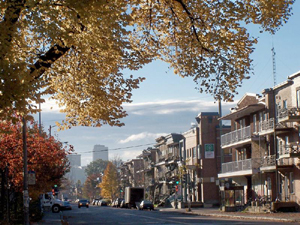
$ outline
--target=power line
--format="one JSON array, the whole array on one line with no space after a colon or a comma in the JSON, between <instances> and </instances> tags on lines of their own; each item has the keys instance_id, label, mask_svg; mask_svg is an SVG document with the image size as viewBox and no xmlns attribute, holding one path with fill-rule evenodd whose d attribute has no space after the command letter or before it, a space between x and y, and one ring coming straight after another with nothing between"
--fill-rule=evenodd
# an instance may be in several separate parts
<instances>
[{"instance_id":1,"label":"power line","mask_svg":"<svg viewBox=\"0 0 300 225\"><path fill-rule=\"evenodd\" d=\"M77 152L81 154L90 153L97 152L108 151L112 151L121 150L133 148L140 147L142 147L156 144L158 143L148 143L150 144L145 144L133 146L123 147L111 149L107 149L96 151L79 152Z\"/></svg>"}]
</instances>

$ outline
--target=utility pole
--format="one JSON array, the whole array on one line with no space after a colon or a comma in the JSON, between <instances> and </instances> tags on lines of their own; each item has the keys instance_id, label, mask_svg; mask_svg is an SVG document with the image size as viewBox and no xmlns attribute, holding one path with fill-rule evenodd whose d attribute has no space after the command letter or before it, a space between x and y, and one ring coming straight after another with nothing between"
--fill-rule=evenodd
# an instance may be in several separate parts
<instances>
[{"instance_id":1,"label":"utility pole","mask_svg":"<svg viewBox=\"0 0 300 225\"><path fill-rule=\"evenodd\" d=\"M222 129L222 121L220 118L219 122L220 138L220 145L221 161L221 172L222 170L222 165L224 162L224 157L223 150L221 145ZM221 102L221 98L219 98L219 116L221 119L222 115L222 109Z\"/></svg>"},{"instance_id":2,"label":"utility pole","mask_svg":"<svg viewBox=\"0 0 300 225\"><path fill-rule=\"evenodd\" d=\"M276 199L278 199L279 191L279 184L278 175L279 177L278 168L278 160L277 162L278 156L277 144L276 129L277 112L276 101L276 96L275 89L274 89L276 85L276 69L275 54L276 56L275 50L272 42L272 50L271 48L272 53L273 71L273 78L274 82L273 93L274 108L273 106L274 114L274 122L273 120L274 132L273 134L274 138L274 144L275 162L275 168L276 166L275 173L275 183L276 195Z\"/></svg>"},{"instance_id":3,"label":"utility pole","mask_svg":"<svg viewBox=\"0 0 300 225\"><path fill-rule=\"evenodd\" d=\"M41 121L41 104L39 100L39 132L40 136L42 132Z\"/></svg>"},{"instance_id":4,"label":"utility pole","mask_svg":"<svg viewBox=\"0 0 300 225\"><path fill-rule=\"evenodd\" d=\"M29 200L28 183L28 178L27 159L27 154L26 131L27 133L26 124L26 120L24 115L22 119L23 121L23 150L24 170L23 189L23 201L24 219L24 225L29 225Z\"/></svg>"}]
</instances>

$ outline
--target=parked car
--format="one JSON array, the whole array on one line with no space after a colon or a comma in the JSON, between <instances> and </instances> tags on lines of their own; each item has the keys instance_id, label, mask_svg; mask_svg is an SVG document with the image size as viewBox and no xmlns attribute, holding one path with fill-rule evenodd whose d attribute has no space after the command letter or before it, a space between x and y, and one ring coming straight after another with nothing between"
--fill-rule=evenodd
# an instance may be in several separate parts
<instances>
[{"instance_id":1,"label":"parked car","mask_svg":"<svg viewBox=\"0 0 300 225\"><path fill-rule=\"evenodd\" d=\"M85 199L82 199L78 201L78 208L84 207L88 208L89 206L89 201Z\"/></svg>"},{"instance_id":2,"label":"parked car","mask_svg":"<svg viewBox=\"0 0 300 225\"><path fill-rule=\"evenodd\" d=\"M115 201L115 207L120 207L121 202L125 199L122 198L117 198Z\"/></svg>"},{"instance_id":3,"label":"parked car","mask_svg":"<svg viewBox=\"0 0 300 225\"><path fill-rule=\"evenodd\" d=\"M151 201L147 200L144 200L140 203L139 208L141 210L147 209L154 210L154 205Z\"/></svg>"},{"instance_id":4,"label":"parked car","mask_svg":"<svg viewBox=\"0 0 300 225\"><path fill-rule=\"evenodd\" d=\"M104 200L100 200L98 203L98 205L103 206L107 206L107 202Z\"/></svg>"}]
</instances>

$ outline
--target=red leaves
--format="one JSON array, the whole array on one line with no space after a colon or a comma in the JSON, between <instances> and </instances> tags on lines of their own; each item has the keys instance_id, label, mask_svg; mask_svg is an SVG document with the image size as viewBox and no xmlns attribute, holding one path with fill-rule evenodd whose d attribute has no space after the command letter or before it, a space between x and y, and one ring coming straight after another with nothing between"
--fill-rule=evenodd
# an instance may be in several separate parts
<instances>
[{"instance_id":1,"label":"red leaves","mask_svg":"<svg viewBox=\"0 0 300 225\"><path fill-rule=\"evenodd\" d=\"M44 133L40 136L37 125L33 122L28 123L27 136L28 169L36 172L36 184L34 190L38 192L48 191L53 183L59 183L59 179L63 176L65 172L68 168L66 155L72 151L72 146L68 149L60 142L51 137L50 138ZM22 125L21 121L14 124L9 121L2 121L0 124L0 169L3 169L7 166L9 170L9 181L12 187L17 191L21 191L23 186L23 150L22 129Z\"/></svg>"}]
</instances>

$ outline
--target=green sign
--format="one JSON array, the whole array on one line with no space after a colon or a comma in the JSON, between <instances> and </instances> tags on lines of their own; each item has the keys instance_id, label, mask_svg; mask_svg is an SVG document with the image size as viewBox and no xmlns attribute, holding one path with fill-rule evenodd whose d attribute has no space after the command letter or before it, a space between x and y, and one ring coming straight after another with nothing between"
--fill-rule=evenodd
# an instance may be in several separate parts
<instances>
[{"instance_id":1,"label":"green sign","mask_svg":"<svg viewBox=\"0 0 300 225\"><path fill-rule=\"evenodd\" d=\"M214 150L214 144L205 144L205 158L213 158L215 157Z\"/></svg>"}]
</instances>

